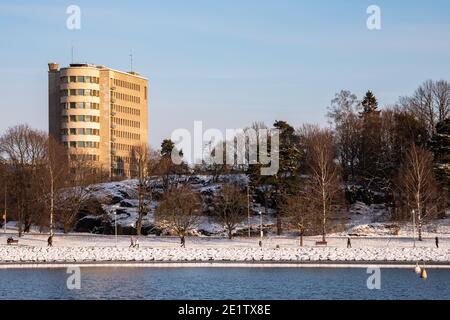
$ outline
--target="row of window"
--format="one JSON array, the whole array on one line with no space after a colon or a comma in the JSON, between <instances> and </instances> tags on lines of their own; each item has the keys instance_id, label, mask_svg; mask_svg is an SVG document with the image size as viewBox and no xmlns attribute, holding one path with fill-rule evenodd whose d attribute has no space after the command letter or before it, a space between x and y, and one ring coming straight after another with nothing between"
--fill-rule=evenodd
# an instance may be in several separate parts
<instances>
[{"instance_id":1,"label":"row of window","mask_svg":"<svg viewBox=\"0 0 450 320\"><path fill-rule=\"evenodd\" d=\"M98 136L100 135L100 131L99 129L83 128L72 128L68 129L61 129L61 134L64 135L94 135Z\"/></svg>"},{"instance_id":2,"label":"row of window","mask_svg":"<svg viewBox=\"0 0 450 320\"><path fill-rule=\"evenodd\" d=\"M138 121L136 121L125 119L114 117L112 117L112 123L113 123L120 126L126 126L136 128L140 128L140 122Z\"/></svg>"},{"instance_id":3,"label":"row of window","mask_svg":"<svg viewBox=\"0 0 450 320\"><path fill-rule=\"evenodd\" d=\"M124 151L131 152L133 150L133 146L119 143L112 143L112 148L116 150L117 151Z\"/></svg>"},{"instance_id":4,"label":"row of window","mask_svg":"<svg viewBox=\"0 0 450 320\"><path fill-rule=\"evenodd\" d=\"M136 173L134 171L130 170L118 169L114 168L112 171L113 175L115 176L122 177L127 176L131 176L131 177L136 175Z\"/></svg>"},{"instance_id":5,"label":"row of window","mask_svg":"<svg viewBox=\"0 0 450 320\"><path fill-rule=\"evenodd\" d=\"M98 77L90 76L72 76L66 77L68 76L64 76L60 78L60 79L62 83L90 83L99 84L99 79Z\"/></svg>"},{"instance_id":6,"label":"row of window","mask_svg":"<svg viewBox=\"0 0 450 320\"><path fill-rule=\"evenodd\" d=\"M62 121L67 123L72 122L88 122L99 123L100 118L98 116L84 115L72 115L68 116L62 116Z\"/></svg>"},{"instance_id":7,"label":"row of window","mask_svg":"<svg viewBox=\"0 0 450 320\"><path fill-rule=\"evenodd\" d=\"M125 163L127 163L127 164L131 163L131 157L116 156L112 156L112 162L117 166L119 166Z\"/></svg>"},{"instance_id":8,"label":"row of window","mask_svg":"<svg viewBox=\"0 0 450 320\"><path fill-rule=\"evenodd\" d=\"M64 142L64 146L66 147L75 148L99 148L99 142L85 141L72 141L68 142Z\"/></svg>"},{"instance_id":9,"label":"row of window","mask_svg":"<svg viewBox=\"0 0 450 320\"><path fill-rule=\"evenodd\" d=\"M128 132L116 130L112 130L112 134L117 137L122 138L136 140L140 140L140 134L139 134Z\"/></svg>"},{"instance_id":10,"label":"row of window","mask_svg":"<svg viewBox=\"0 0 450 320\"><path fill-rule=\"evenodd\" d=\"M99 157L98 155L88 154L71 154L70 157L72 161L99 161Z\"/></svg>"},{"instance_id":11,"label":"row of window","mask_svg":"<svg viewBox=\"0 0 450 320\"><path fill-rule=\"evenodd\" d=\"M64 89L62 90L61 91L61 96L90 96L99 97L100 92L98 91L100 90L82 89Z\"/></svg>"},{"instance_id":12,"label":"row of window","mask_svg":"<svg viewBox=\"0 0 450 320\"><path fill-rule=\"evenodd\" d=\"M112 104L112 110L118 112L129 114L133 115L140 116L140 110L135 108L128 107L115 104Z\"/></svg>"},{"instance_id":13,"label":"row of window","mask_svg":"<svg viewBox=\"0 0 450 320\"><path fill-rule=\"evenodd\" d=\"M69 109L88 109L99 110L99 103L85 102L68 102L66 103L61 103L61 107L66 110Z\"/></svg>"},{"instance_id":14,"label":"row of window","mask_svg":"<svg viewBox=\"0 0 450 320\"><path fill-rule=\"evenodd\" d=\"M112 79L111 77L111 82L112 82L114 86L118 86L124 88L131 89L136 91L140 91L140 85L136 84L127 81L116 79Z\"/></svg>"},{"instance_id":15,"label":"row of window","mask_svg":"<svg viewBox=\"0 0 450 320\"><path fill-rule=\"evenodd\" d=\"M125 101L139 104L140 102L140 97L130 95L123 93L112 91L111 93L111 97L114 98Z\"/></svg>"}]
</instances>

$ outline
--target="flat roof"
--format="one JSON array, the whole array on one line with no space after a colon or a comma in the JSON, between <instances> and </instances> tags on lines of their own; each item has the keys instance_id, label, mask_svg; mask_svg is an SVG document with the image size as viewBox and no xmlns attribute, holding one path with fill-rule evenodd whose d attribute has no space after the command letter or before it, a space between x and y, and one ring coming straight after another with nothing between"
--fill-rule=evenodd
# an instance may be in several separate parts
<instances>
[{"instance_id":1,"label":"flat roof","mask_svg":"<svg viewBox=\"0 0 450 320\"><path fill-rule=\"evenodd\" d=\"M70 66L68 67L64 67L60 68L60 70L64 70L72 68L87 68L100 69L98 70L104 69L119 73L120 73L131 76L140 78L145 80L149 79L140 75L140 74L133 71L125 72L127 71L122 71L111 68L101 65L97 65L85 63L73 63L68 65Z\"/></svg>"}]
</instances>

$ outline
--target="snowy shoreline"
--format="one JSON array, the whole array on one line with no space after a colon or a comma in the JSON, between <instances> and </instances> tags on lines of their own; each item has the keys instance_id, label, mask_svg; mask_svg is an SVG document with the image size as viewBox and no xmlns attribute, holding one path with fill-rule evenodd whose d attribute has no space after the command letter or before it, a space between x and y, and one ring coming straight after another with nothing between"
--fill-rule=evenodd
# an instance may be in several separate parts
<instances>
[{"instance_id":1,"label":"snowy shoreline","mask_svg":"<svg viewBox=\"0 0 450 320\"><path fill-rule=\"evenodd\" d=\"M327 269L338 268L346 268L363 269L371 267L376 267L382 269L410 269L415 267L415 264L410 262L373 262L369 261L363 262L335 261L329 262L305 262L280 261L276 262L164 262L166 263L158 262L101 262L65 263L0 263L0 270L13 269L57 269L74 267L87 268L322 268ZM439 263L433 262L429 262L425 264L428 269L450 269L450 262L445 262Z\"/></svg>"},{"instance_id":2,"label":"snowy shoreline","mask_svg":"<svg viewBox=\"0 0 450 320\"><path fill-rule=\"evenodd\" d=\"M256 265L261 263L276 264L403 264L414 264L419 261L429 264L442 265L450 265L450 250L446 249L420 248L389 248L385 247L375 248L358 248L352 249L331 247L285 248L276 249L268 248L168 248L160 249L146 248L136 249L113 247L13 247L1 246L0 251L0 264L4 265L31 264L101 264L140 263L146 264L197 263L220 263L225 264L232 263Z\"/></svg>"},{"instance_id":3,"label":"snowy shoreline","mask_svg":"<svg viewBox=\"0 0 450 320\"><path fill-rule=\"evenodd\" d=\"M185 266L221 266L232 267L236 265L259 267L263 265L276 266L290 266L335 265L339 266L358 265L413 265L423 260L426 265L450 266L450 238L448 234L439 234L440 246L436 249L434 235L429 233L423 242L416 241L415 248L412 239L404 236L352 237L352 248L347 248L347 236L331 235L327 238L328 247L316 246L316 241L322 240L320 236L304 237L304 247L299 247L298 237L286 236L271 236L263 238L263 248L258 247L259 238L240 237L230 240L225 238L193 237L186 238L186 248L180 248L180 240L176 237L165 237L149 236L140 238L140 248L129 248L130 236L116 236L81 234L56 234L53 247L47 247L47 234L27 234L19 239L19 245L7 246L6 239L12 236L17 239L14 233L0 233L0 267L41 265L45 267L52 265L79 265L120 266L129 265L136 266L140 264L151 267L180 265Z\"/></svg>"}]
</instances>

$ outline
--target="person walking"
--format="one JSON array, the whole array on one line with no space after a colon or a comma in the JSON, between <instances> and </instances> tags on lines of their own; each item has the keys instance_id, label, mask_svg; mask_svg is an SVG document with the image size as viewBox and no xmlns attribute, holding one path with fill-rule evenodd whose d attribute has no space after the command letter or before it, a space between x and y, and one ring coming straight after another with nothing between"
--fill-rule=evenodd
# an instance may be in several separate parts
<instances>
[{"instance_id":1,"label":"person walking","mask_svg":"<svg viewBox=\"0 0 450 320\"><path fill-rule=\"evenodd\" d=\"M48 247L52 247L53 245L53 237L54 236L50 235L47 241L48 243Z\"/></svg>"},{"instance_id":2,"label":"person walking","mask_svg":"<svg viewBox=\"0 0 450 320\"><path fill-rule=\"evenodd\" d=\"M181 247L184 248L185 248L185 237L183 234L181 237Z\"/></svg>"},{"instance_id":3,"label":"person walking","mask_svg":"<svg viewBox=\"0 0 450 320\"><path fill-rule=\"evenodd\" d=\"M348 237L347 242L347 248L352 248L351 239L352 238Z\"/></svg>"},{"instance_id":4,"label":"person walking","mask_svg":"<svg viewBox=\"0 0 450 320\"><path fill-rule=\"evenodd\" d=\"M439 239L436 235L435 240L436 249L437 248L439 248Z\"/></svg>"}]
</instances>

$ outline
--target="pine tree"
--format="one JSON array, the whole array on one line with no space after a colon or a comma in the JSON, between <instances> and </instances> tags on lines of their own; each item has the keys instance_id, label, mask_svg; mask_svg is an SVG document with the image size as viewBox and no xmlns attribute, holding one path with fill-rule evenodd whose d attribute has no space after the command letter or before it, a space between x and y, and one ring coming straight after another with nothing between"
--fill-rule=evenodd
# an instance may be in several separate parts
<instances>
[{"instance_id":1,"label":"pine tree","mask_svg":"<svg viewBox=\"0 0 450 320\"><path fill-rule=\"evenodd\" d=\"M161 155L164 156L170 156L172 152L172 151L175 146L174 142L169 139L164 139L161 145Z\"/></svg>"},{"instance_id":2,"label":"pine tree","mask_svg":"<svg viewBox=\"0 0 450 320\"><path fill-rule=\"evenodd\" d=\"M279 169L277 174L273 178L273 183L276 194L275 202L278 210L279 210L284 199L288 195L295 194L298 188L297 177L300 167L302 155L299 149L298 137L295 133L294 128L285 121L276 121L273 126L279 130L280 135L279 158ZM281 220L277 214L277 234L281 234Z\"/></svg>"},{"instance_id":3,"label":"pine tree","mask_svg":"<svg viewBox=\"0 0 450 320\"><path fill-rule=\"evenodd\" d=\"M436 132L433 137L432 142L432 146L434 155L435 169L437 178L441 183L446 184L446 188L450 188L450 118L440 123L436 126Z\"/></svg>"},{"instance_id":4,"label":"pine tree","mask_svg":"<svg viewBox=\"0 0 450 320\"><path fill-rule=\"evenodd\" d=\"M300 152L298 138L293 127L285 121L275 121L274 128L279 130L279 169L276 175L272 176L264 176L260 174L261 164L250 165L248 172L251 177L251 183L253 189L259 188L262 193L262 199L267 212L267 210L270 202L276 209L280 208L285 196L295 194L298 187L297 180L302 157L302 153ZM281 219L277 214L277 233L281 235ZM269 137L268 146L268 150L271 146L271 140Z\"/></svg>"},{"instance_id":5,"label":"pine tree","mask_svg":"<svg viewBox=\"0 0 450 320\"><path fill-rule=\"evenodd\" d=\"M378 106L378 102L376 97L375 96L372 91L369 90L366 94L362 102L361 103L363 107L363 114L369 114L367 113L378 112L379 114L379 111L377 111Z\"/></svg>"},{"instance_id":6,"label":"pine tree","mask_svg":"<svg viewBox=\"0 0 450 320\"><path fill-rule=\"evenodd\" d=\"M361 103L363 110L360 114L363 121L363 126L361 134L361 139L359 173L363 181L362 181L366 188L372 188L378 184L380 179L380 174L384 171L381 167L381 155L382 151L381 136L381 122L380 111L378 111L378 103L374 94L369 90Z\"/></svg>"}]
</instances>

